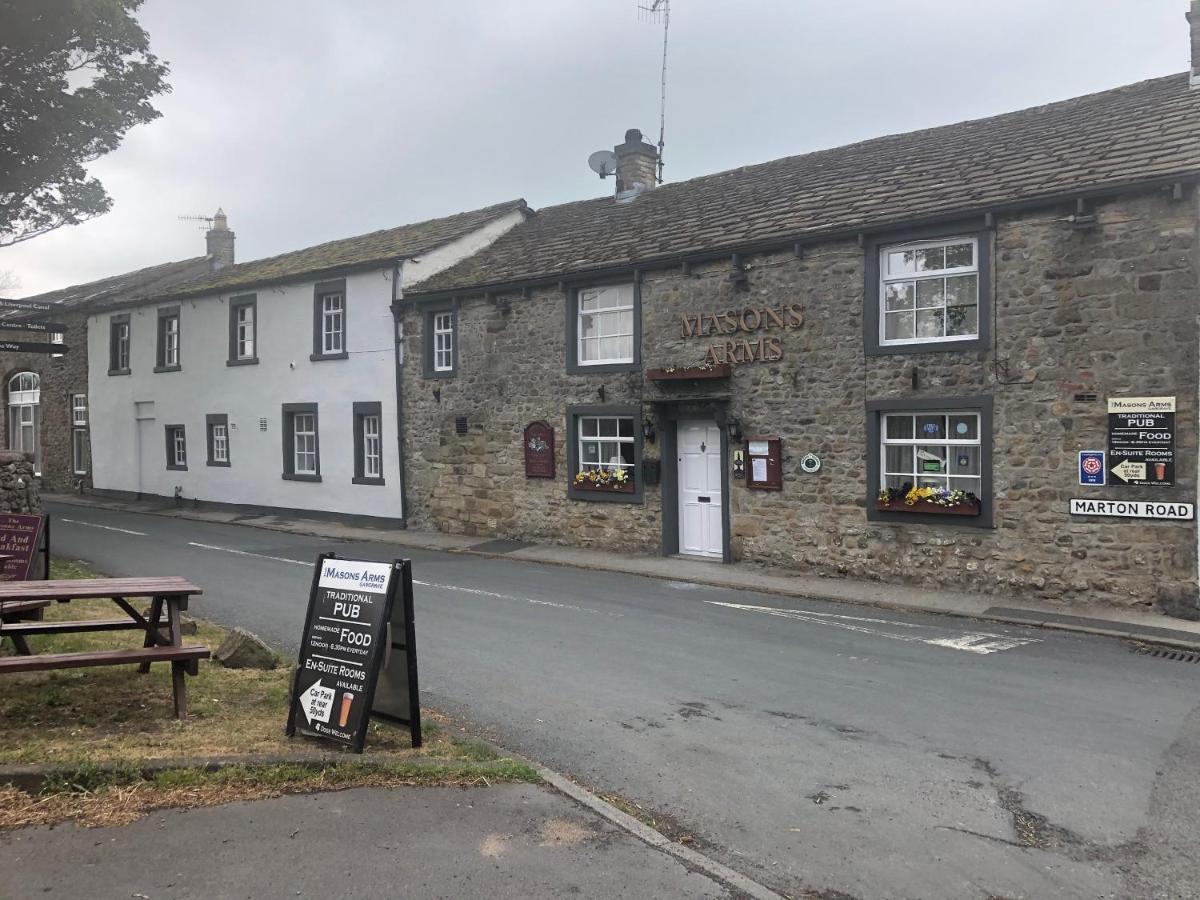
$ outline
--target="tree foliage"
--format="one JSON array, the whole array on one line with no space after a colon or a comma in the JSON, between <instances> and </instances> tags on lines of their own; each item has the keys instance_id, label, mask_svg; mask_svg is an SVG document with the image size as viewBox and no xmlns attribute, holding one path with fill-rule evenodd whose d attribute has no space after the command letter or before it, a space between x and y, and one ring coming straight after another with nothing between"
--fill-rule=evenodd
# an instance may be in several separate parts
<instances>
[{"instance_id":1,"label":"tree foliage","mask_svg":"<svg viewBox=\"0 0 1200 900\"><path fill-rule=\"evenodd\" d=\"M161 114L150 105L151 98L170 90L164 79L169 69L150 52L148 36L133 16L144 0L0 0L0 246L26 240L65 225L76 224L108 211L113 202L98 179L88 175L86 165L116 148L130 127L156 119Z\"/></svg>"}]
</instances>

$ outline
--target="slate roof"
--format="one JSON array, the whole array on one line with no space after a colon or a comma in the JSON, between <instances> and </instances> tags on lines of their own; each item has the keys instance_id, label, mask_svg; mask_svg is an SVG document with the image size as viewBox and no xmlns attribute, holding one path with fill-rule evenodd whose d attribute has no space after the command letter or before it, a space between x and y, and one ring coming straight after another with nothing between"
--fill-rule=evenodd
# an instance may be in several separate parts
<instances>
[{"instance_id":1,"label":"slate roof","mask_svg":"<svg viewBox=\"0 0 1200 900\"><path fill-rule=\"evenodd\" d=\"M49 316L61 311L88 306L102 306L107 304L152 297L175 284L209 271L209 261L207 255L161 264L131 272L20 299L52 304L55 308L46 313L29 313L14 311L9 314L12 318Z\"/></svg>"},{"instance_id":2,"label":"slate roof","mask_svg":"<svg viewBox=\"0 0 1200 900\"><path fill-rule=\"evenodd\" d=\"M415 256L451 242L510 213L527 208L524 200L517 199L471 211L338 240L275 256L236 264L174 286L155 295L161 299L221 293L295 280L302 277L390 263L401 257Z\"/></svg>"},{"instance_id":3,"label":"slate roof","mask_svg":"<svg viewBox=\"0 0 1200 900\"><path fill-rule=\"evenodd\" d=\"M1047 198L1171 176L1191 176L1200 172L1200 90L1189 90L1186 72L1004 115L875 139L660 186L628 203L619 203L610 197L543 208L481 252L430 278L408 294L429 294L578 273L778 239L783 242L819 235L992 209L1037 198Z\"/></svg>"}]
</instances>

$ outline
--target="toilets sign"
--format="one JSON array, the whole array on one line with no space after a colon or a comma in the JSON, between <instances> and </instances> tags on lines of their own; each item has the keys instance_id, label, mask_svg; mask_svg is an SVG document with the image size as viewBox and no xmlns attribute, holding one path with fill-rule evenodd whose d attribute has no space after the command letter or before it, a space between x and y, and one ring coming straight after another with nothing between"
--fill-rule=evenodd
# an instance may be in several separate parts
<instances>
[{"instance_id":1,"label":"toilets sign","mask_svg":"<svg viewBox=\"0 0 1200 900\"><path fill-rule=\"evenodd\" d=\"M388 644L388 625L398 580L395 576L397 564L343 559L326 554L317 558L288 717L287 733L328 740L362 752L380 670Z\"/></svg>"}]
</instances>

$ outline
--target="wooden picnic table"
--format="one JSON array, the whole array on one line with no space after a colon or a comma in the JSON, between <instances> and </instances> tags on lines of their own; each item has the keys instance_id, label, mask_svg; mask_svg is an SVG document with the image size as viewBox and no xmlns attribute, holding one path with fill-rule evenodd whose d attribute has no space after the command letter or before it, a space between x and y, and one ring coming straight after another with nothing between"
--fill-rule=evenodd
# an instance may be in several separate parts
<instances>
[{"instance_id":1,"label":"wooden picnic table","mask_svg":"<svg viewBox=\"0 0 1200 900\"><path fill-rule=\"evenodd\" d=\"M175 714L181 719L186 718L186 693L185 674L197 675L199 659L209 659L210 651L204 646L184 646L181 639L180 614L187 609L189 597L203 593L200 588L177 576L111 578L0 582L0 639L10 636L20 655L0 658L0 675L58 669L137 663L141 673L147 673L152 662L171 662ZM30 635L103 632L129 629L144 631L143 647L139 648L71 653L33 654L26 639ZM16 613L59 603L107 598L126 614L119 618L75 620L11 621ZM149 618L133 607L128 598L151 597Z\"/></svg>"}]
</instances>

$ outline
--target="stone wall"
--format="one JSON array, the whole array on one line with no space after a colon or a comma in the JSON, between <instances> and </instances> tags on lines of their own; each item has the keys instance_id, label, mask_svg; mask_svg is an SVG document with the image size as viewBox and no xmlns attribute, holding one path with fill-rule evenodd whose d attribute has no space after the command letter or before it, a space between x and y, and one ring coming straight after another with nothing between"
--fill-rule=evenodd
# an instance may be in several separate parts
<instances>
[{"instance_id":1,"label":"stone wall","mask_svg":"<svg viewBox=\"0 0 1200 900\"><path fill-rule=\"evenodd\" d=\"M20 514L41 514L42 508L38 480L34 475L34 466L26 454L10 451L0 451L0 512Z\"/></svg>"},{"instance_id":2,"label":"stone wall","mask_svg":"<svg viewBox=\"0 0 1200 900\"><path fill-rule=\"evenodd\" d=\"M780 359L737 363L728 382L663 385L634 374L567 375L562 289L460 299L458 373L451 379L422 379L422 317L412 310L405 315L406 359L403 381L409 522L415 526L654 554L662 548L662 491L647 485L643 504L594 503L567 498L566 407L583 402L640 403L651 419L660 400L727 393L726 412L741 419L744 432L777 435L784 441L783 491L758 493L733 480L729 496L732 557L823 574L1059 600L1151 605L1172 597L1196 607L1196 523L1070 517L1067 502L1074 496L1195 502L1197 447L1197 216L1194 196L1179 202L1157 191L1112 199L1096 207L1097 227L1078 230L1062 220L1073 208L1050 208L996 218L994 236L994 349L866 357L863 346L864 251L854 239L747 257L744 286L731 279L731 261L643 273L642 288L643 368L700 364L713 340L683 334L681 315L798 303L804 320L799 328L774 331ZM966 527L937 520L918 524L868 521L866 402L874 400L990 395L993 402L993 528ZM1173 488L1081 487L1077 484L1076 453L1106 445L1106 396L1176 396L1178 481ZM556 427L557 480L525 479L522 466L521 428L539 418ZM803 474L798 461L810 451L823 459L819 474ZM467 435L455 434L456 415L469 420ZM658 445L646 443L646 457L658 456Z\"/></svg>"},{"instance_id":3,"label":"stone wall","mask_svg":"<svg viewBox=\"0 0 1200 900\"><path fill-rule=\"evenodd\" d=\"M9 447L10 431L8 407L9 392L8 383L13 374L26 371L37 373L41 378L40 412L41 422L39 438L41 442L41 484L45 490L53 492L72 492L81 479L85 488L90 488L90 444L87 462L88 475L75 475L72 454L72 422L71 395L77 393L88 394L86 317L82 312L62 313L45 313L45 318L67 326L64 343L70 350L59 358L41 354L0 352L0 395L3 401L4 424L0 429L0 449ZM41 343L48 340L48 335L32 332L0 331L2 339Z\"/></svg>"}]
</instances>

